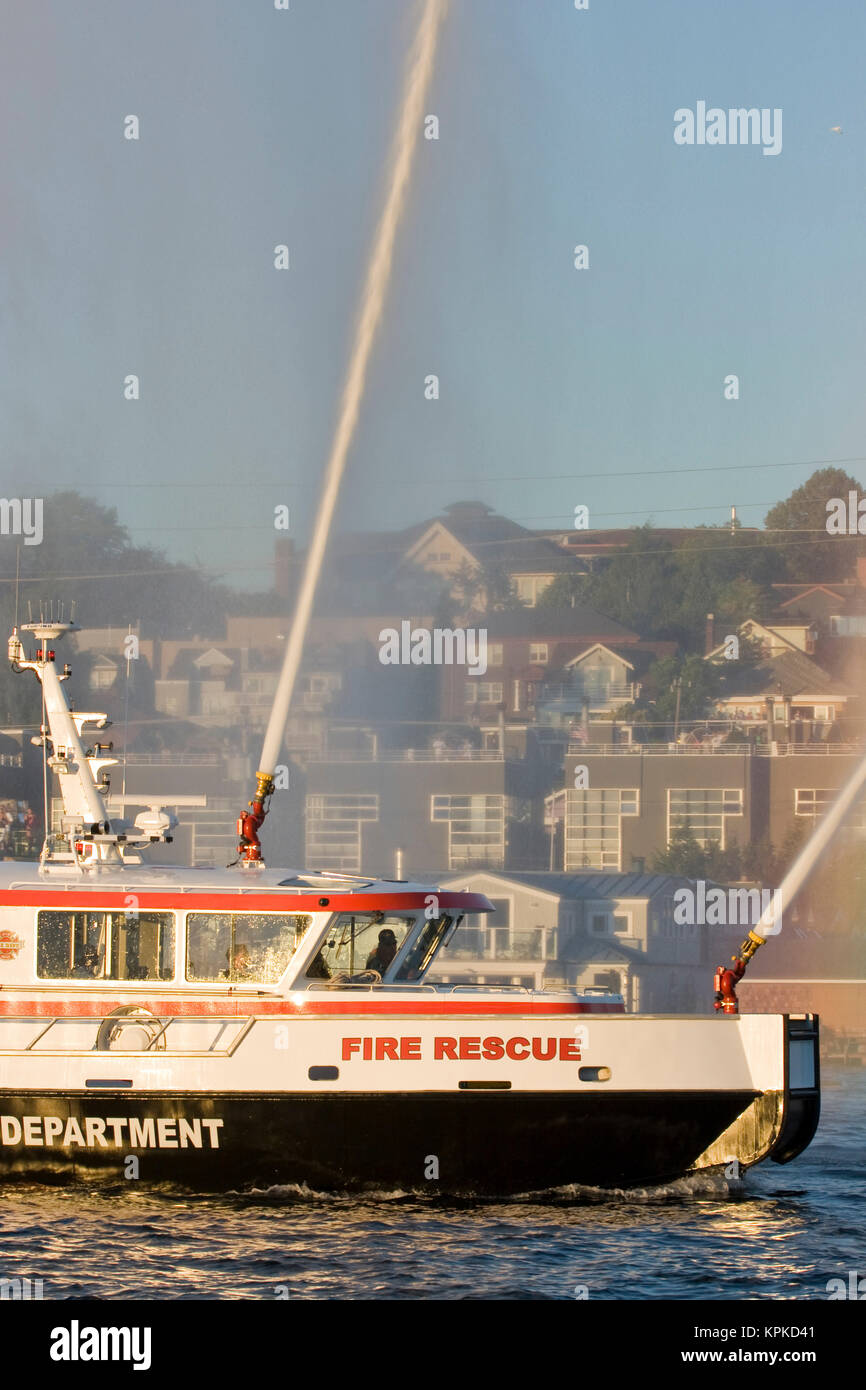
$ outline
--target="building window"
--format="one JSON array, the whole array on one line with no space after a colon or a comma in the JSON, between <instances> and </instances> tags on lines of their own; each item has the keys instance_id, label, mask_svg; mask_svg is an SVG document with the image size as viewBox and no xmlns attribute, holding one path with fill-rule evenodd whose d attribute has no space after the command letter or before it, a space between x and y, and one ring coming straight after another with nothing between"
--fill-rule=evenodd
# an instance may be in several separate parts
<instances>
[{"instance_id":1,"label":"building window","mask_svg":"<svg viewBox=\"0 0 866 1390\"><path fill-rule=\"evenodd\" d=\"M115 683L117 676L117 667L113 665L108 666L96 666L91 670L89 682L91 688L97 690L110 689Z\"/></svg>"},{"instance_id":2,"label":"building window","mask_svg":"<svg viewBox=\"0 0 866 1390\"><path fill-rule=\"evenodd\" d=\"M591 921L591 933L594 935L606 935L608 930L608 917L607 913L592 914Z\"/></svg>"},{"instance_id":3,"label":"building window","mask_svg":"<svg viewBox=\"0 0 866 1390\"><path fill-rule=\"evenodd\" d=\"M306 802L306 862L310 868L328 868L335 871L357 873L361 871L362 847L362 824L379 820L379 797L375 795L308 795Z\"/></svg>"},{"instance_id":4,"label":"building window","mask_svg":"<svg viewBox=\"0 0 866 1390\"><path fill-rule=\"evenodd\" d=\"M503 866L505 843L505 798L502 794L490 795L477 794L468 796L436 795L432 796L431 821L448 823L448 868L453 869L471 865Z\"/></svg>"},{"instance_id":5,"label":"building window","mask_svg":"<svg viewBox=\"0 0 866 1390\"><path fill-rule=\"evenodd\" d=\"M512 576L516 595L522 603L528 606L535 606L538 598L553 581L554 575L529 575L521 576Z\"/></svg>"},{"instance_id":6,"label":"building window","mask_svg":"<svg viewBox=\"0 0 866 1390\"><path fill-rule=\"evenodd\" d=\"M668 789L668 843L676 831L688 831L698 844L706 849L713 842L718 844L722 849L726 848L726 821L731 816L741 816L743 812L743 789L716 788L712 789Z\"/></svg>"},{"instance_id":7,"label":"building window","mask_svg":"<svg viewBox=\"0 0 866 1390\"><path fill-rule=\"evenodd\" d=\"M608 869L621 870L622 846L622 816L634 816L638 814L638 789L567 790L565 828L565 871L587 869Z\"/></svg>"},{"instance_id":8,"label":"building window","mask_svg":"<svg viewBox=\"0 0 866 1390\"><path fill-rule=\"evenodd\" d=\"M466 681L465 692L465 703L470 704L501 703L503 699L503 684L499 682L487 682L475 680Z\"/></svg>"},{"instance_id":9,"label":"building window","mask_svg":"<svg viewBox=\"0 0 866 1390\"><path fill-rule=\"evenodd\" d=\"M834 635L843 636L861 636L866 635L866 615L854 615L850 616L830 616L830 630Z\"/></svg>"},{"instance_id":10,"label":"building window","mask_svg":"<svg viewBox=\"0 0 866 1390\"><path fill-rule=\"evenodd\" d=\"M503 643L488 643L487 652L487 662L488 666L502 666L503 662Z\"/></svg>"},{"instance_id":11,"label":"building window","mask_svg":"<svg viewBox=\"0 0 866 1390\"><path fill-rule=\"evenodd\" d=\"M529 659L531 664L547 664L548 660L548 643L532 643L530 646L530 655Z\"/></svg>"},{"instance_id":12,"label":"building window","mask_svg":"<svg viewBox=\"0 0 866 1390\"><path fill-rule=\"evenodd\" d=\"M808 789L795 789L794 797L795 803L794 810L795 816L810 819L814 825L832 805L839 795L839 789ZM861 832L866 831L866 797L861 797L845 816L844 828Z\"/></svg>"}]
</instances>

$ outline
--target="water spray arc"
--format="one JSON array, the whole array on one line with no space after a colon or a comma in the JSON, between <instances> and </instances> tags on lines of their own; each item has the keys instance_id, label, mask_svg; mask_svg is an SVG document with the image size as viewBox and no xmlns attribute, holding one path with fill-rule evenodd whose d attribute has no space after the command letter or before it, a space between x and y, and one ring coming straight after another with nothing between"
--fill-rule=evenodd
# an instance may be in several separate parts
<instances>
[{"instance_id":1,"label":"water spray arc","mask_svg":"<svg viewBox=\"0 0 866 1390\"><path fill-rule=\"evenodd\" d=\"M354 342L340 402L335 431L283 663L263 743L254 797L238 820L238 852L243 863L261 863L261 848L258 834L267 813L278 758L350 444L355 433L372 348L381 319L391 271L396 234L403 213L423 117L425 100L432 76L440 27L449 0L425 0L419 26L409 57L401 108L391 153L386 198L374 240L363 291Z\"/></svg>"},{"instance_id":2,"label":"water spray arc","mask_svg":"<svg viewBox=\"0 0 866 1390\"><path fill-rule=\"evenodd\" d=\"M866 756L864 756L845 785L834 803L799 854L785 876L778 891L785 911L790 907L826 848L833 838L856 800L858 794L866 785ZM735 987L743 976L747 965L771 932L767 929L774 924L775 905L771 904L764 911L755 927L741 945L739 955L732 957L732 966L718 968L714 977L715 997L715 1010L735 1015L739 1010Z\"/></svg>"}]
</instances>

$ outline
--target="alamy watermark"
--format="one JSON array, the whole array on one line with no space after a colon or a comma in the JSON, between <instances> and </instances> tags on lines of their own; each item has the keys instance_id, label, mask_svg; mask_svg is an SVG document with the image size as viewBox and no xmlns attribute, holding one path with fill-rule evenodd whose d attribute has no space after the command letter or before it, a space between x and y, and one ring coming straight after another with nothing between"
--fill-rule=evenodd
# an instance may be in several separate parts
<instances>
[{"instance_id":1,"label":"alamy watermark","mask_svg":"<svg viewBox=\"0 0 866 1390\"><path fill-rule=\"evenodd\" d=\"M694 111L689 108L678 108L674 114L674 141L679 145L762 145L764 156L777 156L782 150L782 108L708 108L705 101L699 100Z\"/></svg>"},{"instance_id":2,"label":"alamy watermark","mask_svg":"<svg viewBox=\"0 0 866 1390\"><path fill-rule=\"evenodd\" d=\"M778 935L782 928L782 897L780 889L768 889L724 888L709 884L704 880L696 880L695 888L679 888L674 893L674 922L679 925L700 925L757 928L760 923L762 936Z\"/></svg>"},{"instance_id":3,"label":"alamy watermark","mask_svg":"<svg viewBox=\"0 0 866 1390\"><path fill-rule=\"evenodd\" d=\"M859 1277L859 1271L851 1270L848 1274L847 1282L841 1277L831 1278L825 1286L830 1300L843 1300L866 1301L866 1277Z\"/></svg>"},{"instance_id":4,"label":"alamy watermark","mask_svg":"<svg viewBox=\"0 0 866 1390\"><path fill-rule=\"evenodd\" d=\"M379 634L379 660L382 664L421 665L455 665L467 667L467 674L477 677L487 672L487 629L413 629L409 620L403 620L399 632L394 628L382 629Z\"/></svg>"},{"instance_id":5,"label":"alamy watermark","mask_svg":"<svg viewBox=\"0 0 866 1390\"><path fill-rule=\"evenodd\" d=\"M23 536L25 545L40 545L43 539L43 498L0 498L0 535L6 536L10 535Z\"/></svg>"},{"instance_id":6,"label":"alamy watermark","mask_svg":"<svg viewBox=\"0 0 866 1390\"><path fill-rule=\"evenodd\" d=\"M825 524L828 535L866 535L866 497L860 498L856 490L850 490L847 499L839 498L830 498L826 503L827 519Z\"/></svg>"},{"instance_id":7,"label":"alamy watermark","mask_svg":"<svg viewBox=\"0 0 866 1390\"><path fill-rule=\"evenodd\" d=\"M44 1299L44 1282L42 1278L33 1279L16 1277L12 1278L0 1278L0 1300L26 1301L31 1300L40 1301Z\"/></svg>"}]
</instances>

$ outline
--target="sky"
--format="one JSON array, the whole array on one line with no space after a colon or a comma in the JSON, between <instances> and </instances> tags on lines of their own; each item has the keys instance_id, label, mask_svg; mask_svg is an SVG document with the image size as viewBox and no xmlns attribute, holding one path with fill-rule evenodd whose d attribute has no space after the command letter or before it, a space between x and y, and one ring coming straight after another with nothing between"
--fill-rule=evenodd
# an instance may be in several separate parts
<instances>
[{"instance_id":1,"label":"sky","mask_svg":"<svg viewBox=\"0 0 866 1390\"><path fill-rule=\"evenodd\" d=\"M592 0L579 12L571 0L453 0L441 36L429 104L440 138L421 142L338 514L341 528L399 527L430 517L458 498L477 498L527 526L568 529L580 504L594 527L724 523L732 505L750 526L824 463L839 462L866 484L863 68L866 8L852 0L728 0ZM116 509L133 538L251 589L270 586L275 506L289 505L292 537L303 545L329 448L418 8L411 0L292 0L286 12L266 0L3 0L0 54L0 486L5 497L43 495L70 485ZM782 148L675 144L675 111L706 106L782 109ZM274 246L289 245L290 269L274 269ZM141 399L123 398L127 374L139 375ZM127 115L139 117L140 139L123 138ZM589 268L574 268L577 244L589 247ZM724 398L727 375L739 377L739 399ZM428 375L439 377L439 399L424 398ZM46 500L45 527L63 523ZM3 538L0 569L15 567Z\"/></svg>"}]
</instances>

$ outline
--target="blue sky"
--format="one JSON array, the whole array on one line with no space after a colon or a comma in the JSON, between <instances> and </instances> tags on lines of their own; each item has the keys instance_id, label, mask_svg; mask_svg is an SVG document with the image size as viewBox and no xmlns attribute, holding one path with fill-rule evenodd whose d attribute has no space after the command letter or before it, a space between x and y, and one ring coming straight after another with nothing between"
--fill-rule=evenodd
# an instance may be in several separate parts
<instances>
[{"instance_id":1,"label":"blue sky","mask_svg":"<svg viewBox=\"0 0 866 1390\"><path fill-rule=\"evenodd\" d=\"M399 526L433 514L458 497L477 497L529 526L567 526L577 503L589 505L591 525L721 523L734 503L748 525L810 475L810 461L850 459L849 471L866 482L863 73L866 9L855 3L592 0L584 13L569 0L452 0L428 108L440 118L440 140L422 141L340 512L344 526ZM243 587L267 585L275 503L290 503L295 537L303 538L330 440L416 9L408 0L292 0L289 12L275 12L271 0L28 0L3 0L0 113L6 135L0 155L0 422L4 496L73 485L116 507L136 540L203 563ZM758 147L677 147L673 112L698 102L783 109L783 152L767 158ZM291 271L273 270L275 243L290 245ZM126 373L140 374L142 400L123 400ZM141 119L140 141L122 139L128 112ZM590 269L573 269L574 244L589 245ZM739 374L740 400L723 399L726 374ZM440 400L424 400L426 374L440 376Z\"/></svg>"}]
</instances>

